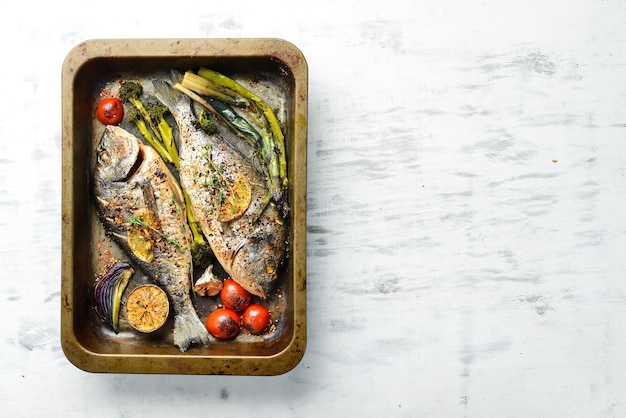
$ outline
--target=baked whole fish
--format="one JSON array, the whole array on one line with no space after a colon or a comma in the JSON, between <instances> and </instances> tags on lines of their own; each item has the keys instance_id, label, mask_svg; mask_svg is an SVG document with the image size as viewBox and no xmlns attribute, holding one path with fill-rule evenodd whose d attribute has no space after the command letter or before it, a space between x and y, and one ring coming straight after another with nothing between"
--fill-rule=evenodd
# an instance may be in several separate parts
<instances>
[{"instance_id":1,"label":"baked whole fish","mask_svg":"<svg viewBox=\"0 0 626 418\"><path fill-rule=\"evenodd\" d=\"M105 227L133 261L157 284L167 292L174 311L174 322L173 337L174 343L183 352L193 343L208 345L209 339L208 332L198 316L190 298L192 263L190 248L192 237L187 222L182 192L174 176L154 149L141 143L134 135L120 127L108 125L100 140L97 150L97 158L94 176L94 189L98 212ZM143 239L136 239L138 234L143 234Z\"/></svg>"},{"instance_id":2,"label":"baked whole fish","mask_svg":"<svg viewBox=\"0 0 626 418\"><path fill-rule=\"evenodd\" d=\"M287 231L281 215L275 205L267 203L268 190L263 175L225 140L218 135L211 135L197 128L198 123L192 107L190 98L162 80L154 80L155 96L168 107L178 126L179 134L179 174L182 186L189 195L193 212L216 258L229 276L254 295L266 298L277 282L279 268L285 256L287 247ZM242 181L249 185L250 199L249 206L235 219L225 221L219 216L223 212L224 194L216 180L229 184L234 184Z\"/></svg>"}]
</instances>

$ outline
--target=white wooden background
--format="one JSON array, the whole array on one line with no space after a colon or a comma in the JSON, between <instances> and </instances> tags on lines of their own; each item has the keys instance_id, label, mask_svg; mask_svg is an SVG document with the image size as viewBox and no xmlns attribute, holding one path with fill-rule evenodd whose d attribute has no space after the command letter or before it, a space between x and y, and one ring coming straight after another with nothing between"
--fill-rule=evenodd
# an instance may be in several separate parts
<instances>
[{"instance_id":1,"label":"white wooden background","mask_svg":"<svg viewBox=\"0 0 626 418\"><path fill-rule=\"evenodd\" d=\"M61 0L47 3L17 2L3 11L0 120L0 416L23 417L290 416L525 417L626 417L626 218L626 2L613 0L559 0L325 1L149 2L111 4ZM61 228L60 72L63 59L72 47L86 39L122 37L281 37L300 47L309 64L308 240L308 347L302 362L291 372L277 377L160 376L88 374L76 368L65 359L59 343Z\"/></svg>"}]
</instances>

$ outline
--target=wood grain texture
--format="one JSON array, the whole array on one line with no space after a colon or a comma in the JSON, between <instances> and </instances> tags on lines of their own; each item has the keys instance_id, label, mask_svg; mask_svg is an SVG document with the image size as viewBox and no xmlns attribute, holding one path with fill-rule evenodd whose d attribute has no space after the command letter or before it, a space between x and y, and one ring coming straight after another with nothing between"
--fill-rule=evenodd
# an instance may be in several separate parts
<instances>
[{"instance_id":1,"label":"wood grain texture","mask_svg":"<svg viewBox=\"0 0 626 418\"><path fill-rule=\"evenodd\" d=\"M0 102L0 251L2 263L0 316L4 319L0 341L0 415L33 416L44 410L53 416L174 416L182 410L196 415L234 413L246 416L322 416L493 417L617 417L626 416L626 311L625 204L626 6L611 0L539 1L317 2L295 7L292 2L274 2L270 8L246 1L215 10L198 1L189 3L206 11L174 23L155 8L129 7L143 17L102 19L72 0L60 0L54 8L79 10L54 22L41 15L18 20L28 6L16 3L16 13L1 29L5 38L23 40L9 43L5 52L21 65L3 68L6 100ZM270 378L175 376L86 375L67 362L60 348L58 319L60 276L60 69L65 55L81 39L117 37L282 37L300 47L309 65L308 239L307 243L308 347L301 364L286 375ZM286 18L275 10L295 10Z\"/></svg>"}]
</instances>

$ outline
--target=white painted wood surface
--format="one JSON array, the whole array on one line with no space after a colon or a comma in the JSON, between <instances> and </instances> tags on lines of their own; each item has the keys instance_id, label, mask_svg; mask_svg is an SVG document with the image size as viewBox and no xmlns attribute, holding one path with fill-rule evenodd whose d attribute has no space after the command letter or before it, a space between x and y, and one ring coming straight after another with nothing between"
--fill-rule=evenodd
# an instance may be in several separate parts
<instances>
[{"instance_id":1,"label":"white painted wood surface","mask_svg":"<svg viewBox=\"0 0 626 418\"><path fill-rule=\"evenodd\" d=\"M61 0L41 7L19 1L3 14L3 86L0 107L0 319L0 416L127 417L180 416L251 416L564 417L626 417L626 221L623 214L626 197L626 3L612 0L530 1L473 0L358 2L232 2L225 5L195 1L151 7L132 5L123 18L116 6L103 15L100 4ZM308 208L308 350L294 371L275 377L95 375L76 369L64 358L59 341L61 226L60 76L62 61L71 48L84 39L119 37L270 37L286 38L303 50L310 70ZM196 13L173 20L173 10L196 9Z\"/></svg>"}]
</instances>

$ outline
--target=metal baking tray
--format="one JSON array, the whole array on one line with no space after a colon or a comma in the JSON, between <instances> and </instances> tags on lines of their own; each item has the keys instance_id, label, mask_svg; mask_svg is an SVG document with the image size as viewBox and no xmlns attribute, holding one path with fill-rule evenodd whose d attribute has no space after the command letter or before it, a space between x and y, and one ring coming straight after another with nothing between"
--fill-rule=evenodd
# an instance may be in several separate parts
<instances>
[{"instance_id":1,"label":"metal baking tray","mask_svg":"<svg viewBox=\"0 0 626 418\"><path fill-rule=\"evenodd\" d=\"M299 49L284 39L95 39L80 43L67 54L62 69L62 272L61 295L61 344L67 359L78 368L88 372L106 373L254 375L279 375L291 370L301 361L306 345L306 186L308 69L305 58ZM123 323L123 315L120 315L120 332L115 333L103 323L94 307L93 286L103 267L103 253L111 257L123 257L119 248L107 239L96 213L91 186L93 152L104 127L95 120L95 110L101 94L108 85L126 77L147 77L174 69L182 72L206 66L234 78L260 78L267 87L265 93L272 95L268 102L280 103L282 123L285 135L289 181L288 256L280 277L277 291L266 300L277 326L261 337L239 336L231 340L212 339L208 346L193 345L183 353L170 340L171 323L153 334L139 335ZM203 322L215 301L191 293L200 318ZM131 280L146 281L140 271ZM126 293L133 287L129 282Z\"/></svg>"}]
</instances>

